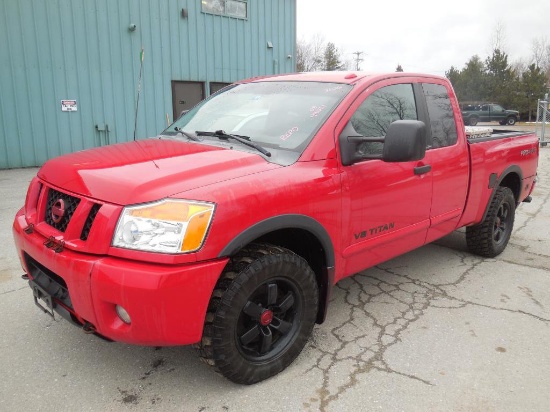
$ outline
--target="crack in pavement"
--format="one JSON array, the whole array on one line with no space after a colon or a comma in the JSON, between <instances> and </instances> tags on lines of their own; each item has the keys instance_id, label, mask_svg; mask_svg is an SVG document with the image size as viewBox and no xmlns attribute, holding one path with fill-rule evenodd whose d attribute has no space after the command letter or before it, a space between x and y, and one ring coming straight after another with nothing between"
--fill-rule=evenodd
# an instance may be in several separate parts
<instances>
[{"instance_id":1,"label":"crack in pavement","mask_svg":"<svg viewBox=\"0 0 550 412\"><path fill-rule=\"evenodd\" d=\"M515 228L515 232L519 232L527 227L528 224L544 209L544 205L550 200L550 191L549 191L544 198L543 198L538 207L535 211L529 213L525 212L524 213L527 217L523 223Z\"/></svg>"},{"instance_id":2,"label":"crack in pavement","mask_svg":"<svg viewBox=\"0 0 550 412\"><path fill-rule=\"evenodd\" d=\"M27 285L24 286L17 289L10 290L2 292L0 292L0 296L3 295L19 291L25 289L29 289L29 286Z\"/></svg>"},{"instance_id":3,"label":"crack in pavement","mask_svg":"<svg viewBox=\"0 0 550 412\"><path fill-rule=\"evenodd\" d=\"M419 320L429 308L461 309L469 306L473 306L523 315L545 323L550 323L549 319L521 310L489 305L455 297L448 289L458 287L480 265L486 261L481 258L452 251L460 257L460 266L466 267L453 282L437 284L413 278L382 265L341 281L335 286L335 291L341 292L344 296L336 296L332 299L342 299L346 307L339 310L340 314L336 324L326 334L316 328L309 346L319 353L312 356L314 363L305 373L318 369L322 374L322 386L317 391L317 398L312 398L303 406L312 409L312 403L317 405L318 410L323 412L346 392L359 383L359 377L374 370L405 377L427 385L436 384L413 374L408 374L391 367L385 359L385 355L392 346L402 341L401 336L411 325ZM525 287L519 287L522 292L533 300L532 291ZM535 298L535 304L542 306Z\"/></svg>"}]
</instances>

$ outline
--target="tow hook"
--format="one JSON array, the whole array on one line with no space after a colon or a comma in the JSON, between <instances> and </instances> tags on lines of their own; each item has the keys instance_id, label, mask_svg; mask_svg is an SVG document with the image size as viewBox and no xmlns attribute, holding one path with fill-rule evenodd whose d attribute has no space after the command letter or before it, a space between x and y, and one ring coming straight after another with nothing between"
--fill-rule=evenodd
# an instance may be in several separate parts
<instances>
[{"instance_id":1,"label":"tow hook","mask_svg":"<svg viewBox=\"0 0 550 412\"><path fill-rule=\"evenodd\" d=\"M92 324L91 323L86 321L82 327L83 331L87 334L91 334L96 333L96 327Z\"/></svg>"}]
</instances>

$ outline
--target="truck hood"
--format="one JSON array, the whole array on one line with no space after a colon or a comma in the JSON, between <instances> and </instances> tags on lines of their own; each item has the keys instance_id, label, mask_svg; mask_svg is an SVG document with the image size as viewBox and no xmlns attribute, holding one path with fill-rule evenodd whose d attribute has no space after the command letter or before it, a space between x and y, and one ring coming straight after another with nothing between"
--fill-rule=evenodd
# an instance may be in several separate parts
<instances>
[{"instance_id":1,"label":"truck hood","mask_svg":"<svg viewBox=\"0 0 550 412\"><path fill-rule=\"evenodd\" d=\"M96 148L61 156L48 161L38 172L38 177L52 185L64 190L106 202L123 205L147 202L160 199L201 186L206 186L211 184L277 168L282 166L265 161L261 156L255 154L206 145L166 139L147 139Z\"/></svg>"}]
</instances>

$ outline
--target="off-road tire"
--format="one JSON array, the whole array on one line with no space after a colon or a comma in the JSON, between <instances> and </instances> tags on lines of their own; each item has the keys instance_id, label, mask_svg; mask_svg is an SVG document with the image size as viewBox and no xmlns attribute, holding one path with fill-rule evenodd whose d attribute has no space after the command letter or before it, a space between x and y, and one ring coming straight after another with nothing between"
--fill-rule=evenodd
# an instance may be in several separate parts
<instances>
[{"instance_id":1,"label":"off-road tire","mask_svg":"<svg viewBox=\"0 0 550 412\"><path fill-rule=\"evenodd\" d=\"M473 253L481 256L493 258L503 252L507 245L511 235L514 221L516 204L514 196L511 190L505 187L499 187L491 203L485 219L479 225L466 227L466 238L468 249Z\"/></svg>"},{"instance_id":2,"label":"off-road tire","mask_svg":"<svg viewBox=\"0 0 550 412\"><path fill-rule=\"evenodd\" d=\"M216 285L209 304L205 321L202 339L196 346L201 358L229 380L242 384L252 384L273 376L285 369L298 355L306 344L314 326L318 309L318 287L314 273L305 260L287 249L267 244L251 244L232 257Z\"/></svg>"}]
</instances>

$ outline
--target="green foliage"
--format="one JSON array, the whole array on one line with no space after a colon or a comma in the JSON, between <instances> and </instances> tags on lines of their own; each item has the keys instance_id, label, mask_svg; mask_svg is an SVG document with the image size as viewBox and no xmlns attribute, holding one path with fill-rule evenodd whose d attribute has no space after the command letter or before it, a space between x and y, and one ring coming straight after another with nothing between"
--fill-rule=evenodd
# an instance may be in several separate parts
<instances>
[{"instance_id":1,"label":"green foliage","mask_svg":"<svg viewBox=\"0 0 550 412\"><path fill-rule=\"evenodd\" d=\"M491 99L509 109L517 101L516 96L519 89L519 79L517 75L512 69L508 63L508 56L498 49L494 49L492 56L488 57L485 62L486 74L485 84L486 88L485 92Z\"/></svg>"},{"instance_id":2,"label":"green foliage","mask_svg":"<svg viewBox=\"0 0 550 412\"><path fill-rule=\"evenodd\" d=\"M326 46L324 54L324 65L323 70L328 71L335 71L344 69L344 64L340 60L340 53L334 44L334 43L329 42Z\"/></svg>"},{"instance_id":3,"label":"green foliage","mask_svg":"<svg viewBox=\"0 0 550 412\"><path fill-rule=\"evenodd\" d=\"M508 55L497 48L484 62L476 55L472 56L461 71L452 66L446 73L446 76L451 82L460 102L492 102L497 103L508 109L519 110L521 114L531 116L536 106L536 100L543 97L546 90L547 79L543 70L534 63L521 73L514 70L508 62Z\"/></svg>"},{"instance_id":4,"label":"green foliage","mask_svg":"<svg viewBox=\"0 0 550 412\"><path fill-rule=\"evenodd\" d=\"M528 68L522 75L520 86L521 86L521 95L523 98L520 103L520 112L528 112L529 118L530 120L536 112L536 102L537 98L542 98L547 91L546 85L547 77L543 70L533 63Z\"/></svg>"}]
</instances>

